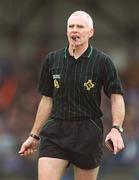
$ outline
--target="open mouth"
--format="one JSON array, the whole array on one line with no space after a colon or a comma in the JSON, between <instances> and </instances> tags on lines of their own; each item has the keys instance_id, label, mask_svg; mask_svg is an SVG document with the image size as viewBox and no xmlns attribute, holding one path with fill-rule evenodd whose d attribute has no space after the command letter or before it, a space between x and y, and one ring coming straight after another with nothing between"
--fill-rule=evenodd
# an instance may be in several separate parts
<instances>
[{"instance_id":1,"label":"open mouth","mask_svg":"<svg viewBox=\"0 0 139 180\"><path fill-rule=\"evenodd\" d=\"M72 35L71 38L72 40L76 41L81 38L77 35Z\"/></svg>"}]
</instances>

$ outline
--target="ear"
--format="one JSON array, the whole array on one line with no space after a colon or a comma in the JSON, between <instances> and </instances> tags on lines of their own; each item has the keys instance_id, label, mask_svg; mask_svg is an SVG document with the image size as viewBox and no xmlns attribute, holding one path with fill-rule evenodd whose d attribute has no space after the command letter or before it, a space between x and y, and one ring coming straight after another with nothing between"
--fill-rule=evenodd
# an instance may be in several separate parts
<instances>
[{"instance_id":1,"label":"ear","mask_svg":"<svg viewBox=\"0 0 139 180\"><path fill-rule=\"evenodd\" d=\"M66 34L68 38L69 33L67 28Z\"/></svg>"},{"instance_id":2,"label":"ear","mask_svg":"<svg viewBox=\"0 0 139 180\"><path fill-rule=\"evenodd\" d=\"M91 38L94 34L94 28L91 28L89 32L89 38Z\"/></svg>"}]
</instances>

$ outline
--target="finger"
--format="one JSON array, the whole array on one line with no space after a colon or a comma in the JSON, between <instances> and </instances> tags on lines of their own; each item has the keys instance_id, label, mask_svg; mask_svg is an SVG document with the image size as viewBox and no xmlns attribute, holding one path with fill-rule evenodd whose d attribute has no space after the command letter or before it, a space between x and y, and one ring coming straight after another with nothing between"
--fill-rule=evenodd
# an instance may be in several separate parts
<instances>
[{"instance_id":1,"label":"finger","mask_svg":"<svg viewBox=\"0 0 139 180\"><path fill-rule=\"evenodd\" d=\"M24 154L25 152L21 153L19 153L21 157L22 156L26 156Z\"/></svg>"},{"instance_id":2,"label":"finger","mask_svg":"<svg viewBox=\"0 0 139 180\"><path fill-rule=\"evenodd\" d=\"M106 143L110 138L111 140L111 137L107 135L105 141Z\"/></svg>"},{"instance_id":3,"label":"finger","mask_svg":"<svg viewBox=\"0 0 139 180\"><path fill-rule=\"evenodd\" d=\"M33 149L28 149L27 154L29 156L33 154L34 153Z\"/></svg>"},{"instance_id":4,"label":"finger","mask_svg":"<svg viewBox=\"0 0 139 180\"><path fill-rule=\"evenodd\" d=\"M32 153L33 152L34 154L37 150L38 149L33 149Z\"/></svg>"},{"instance_id":5,"label":"finger","mask_svg":"<svg viewBox=\"0 0 139 180\"><path fill-rule=\"evenodd\" d=\"M126 148L125 147L124 143L123 142L122 149Z\"/></svg>"},{"instance_id":6,"label":"finger","mask_svg":"<svg viewBox=\"0 0 139 180\"><path fill-rule=\"evenodd\" d=\"M28 156L28 150L26 150L23 155L24 156Z\"/></svg>"},{"instance_id":7,"label":"finger","mask_svg":"<svg viewBox=\"0 0 139 180\"><path fill-rule=\"evenodd\" d=\"M118 147L117 143L115 144L114 145L114 154L116 155L118 152Z\"/></svg>"},{"instance_id":8,"label":"finger","mask_svg":"<svg viewBox=\"0 0 139 180\"><path fill-rule=\"evenodd\" d=\"M21 152L21 156L26 156L30 155L29 150L30 149L26 149L22 154Z\"/></svg>"},{"instance_id":9,"label":"finger","mask_svg":"<svg viewBox=\"0 0 139 180\"><path fill-rule=\"evenodd\" d=\"M20 153L20 156L27 156L27 151L25 150L24 152Z\"/></svg>"},{"instance_id":10,"label":"finger","mask_svg":"<svg viewBox=\"0 0 139 180\"><path fill-rule=\"evenodd\" d=\"M28 148L30 149L26 149L23 153L20 153L20 156L30 156L31 155L37 151L37 149L36 149Z\"/></svg>"},{"instance_id":11,"label":"finger","mask_svg":"<svg viewBox=\"0 0 139 180\"><path fill-rule=\"evenodd\" d=\"M30 149L27 149L26 155L28 156L32 154L33 154L33 149L29 148Z\"/></svg>"},{"instance_id":12,"label":"finger","mask_svg":"<svg viewBox=\"0 0 139 180\"><path fill-rule=\"evenodd\" d=\"M122 141L122 148L123 150L125 146L123 140Z\"/></svg>"},{"instance_id":13,"label":"finger","mask_svg":"<svg viewBox=\"0 0 139 180\"><path fill-rule=\"evenodd\" d=\"M31 155L35 153L37 150L35 149L31 149L31 153L30 151Z\"/></svg>"},{"instance_id":14,"label":"finger","mask_svg":"<svg viewBox=\"0 0 139 180\"><path fill-rule=\"evenodd\" d=\"M29 148L25 151L24 155L26 156L30 156L32 154L32 150Z\"/></svg>"},{"instance_id":15,"label":"finger","mask_svg":"<svg viewBox=\"0 0 139 180\"><path fill-rule=\"evenodd\" d=\"M118 144L118 151L122 151L120 150L124 149L124 143L121 141L119 141Z\"/></svg>"},{"instance_id":16,"label":"finger","mask_svg":"<svg viewBox=\"0 0 139 180\"><path fill-rule=\"evenodd\" d=\"M25 151L26 150L25 146L21 146L21 148L18 153L21 154L23 154Z\"/></svg>"}]
</instances>

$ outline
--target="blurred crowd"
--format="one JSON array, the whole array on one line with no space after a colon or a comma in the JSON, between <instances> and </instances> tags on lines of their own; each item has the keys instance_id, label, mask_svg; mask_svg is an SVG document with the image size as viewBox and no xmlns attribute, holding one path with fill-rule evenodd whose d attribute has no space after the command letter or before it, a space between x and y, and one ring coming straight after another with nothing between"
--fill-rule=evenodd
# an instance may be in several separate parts
<instances>
[{"instance_id":1,"label":"blurred crowd","mask_svg":"<svg viewBox=\"0 0 139 180\"><path fill-rule=\"evenodd\" d=\"M41 66L41 60L32 60L20 62L16 61L12 62L11 60L5 59L0 59L0 163L0 177L11 176L21 176L27 180L33 179L37 179L37 154L31 157L27 158L23 158L18 155L18 151L22 142L25 140L29 133L33 124L38 104L41 97L40 96L37 91L37 84L40 70ZM124 126L124 139L126 146L124 150L116 156L113 156L109 151L104 148L104 157L103 159L101 173L104 174L111 170L115 168L130 168L131 172L133 171L134 179L139 179L138 170L137 168L139 164L139 121L139 83L138 72L139 68L138 64L131 65L120 73L125 93L124 97L126 105L126 116ZM103 98L102 104L102 108L104 112L103 123L104 121L105 133L107 133L111 126L111 121L110 106L109 102L107 98ZM68 180L68 176L64 178Z\"/></svg>"}]
</instances>

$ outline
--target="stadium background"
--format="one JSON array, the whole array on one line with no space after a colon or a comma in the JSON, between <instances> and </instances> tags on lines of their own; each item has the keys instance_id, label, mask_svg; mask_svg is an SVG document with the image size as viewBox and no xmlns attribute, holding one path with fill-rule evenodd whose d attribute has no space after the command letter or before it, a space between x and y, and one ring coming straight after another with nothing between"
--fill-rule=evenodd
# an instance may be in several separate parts
<instances>
[{"instance_id":1,"label":"stadium background","mask_svg":"<svg viewBox=\"0 0 139 180\"><path fill-rule=\"evenodd\" d=\"M122 180L125 178L128 180L139 180L139 109L139 56L139 12L138 14L139 1L135 0L130 1L110 0L105 1L101 0L53 0L49 1L45 0L4 0L0 0L0 180L37 180L37 154L27 158L20 158L17 153L21 144L27 137L32 126L40 97L36 90L39 71L43 57L50 51L63 47L67 44L66 33L66 22L69 15L76 10L85 10L93 17L95 30L95 34L92 40L92 44L106 53L110 54L120 74L125 91L126 113L126 122L124 126L125 130L124 136L126 147L124 151L116 156L114 156L107 151L106 148L100 173L99 180ZM107 133L111 125L110 105L108 99L103 97L102 108L105 114L103 118L105 126L105 133ZM69 168L64 176L63 180L67 180L71 179L72 167Z\"/></svg>"}]
</instances>

